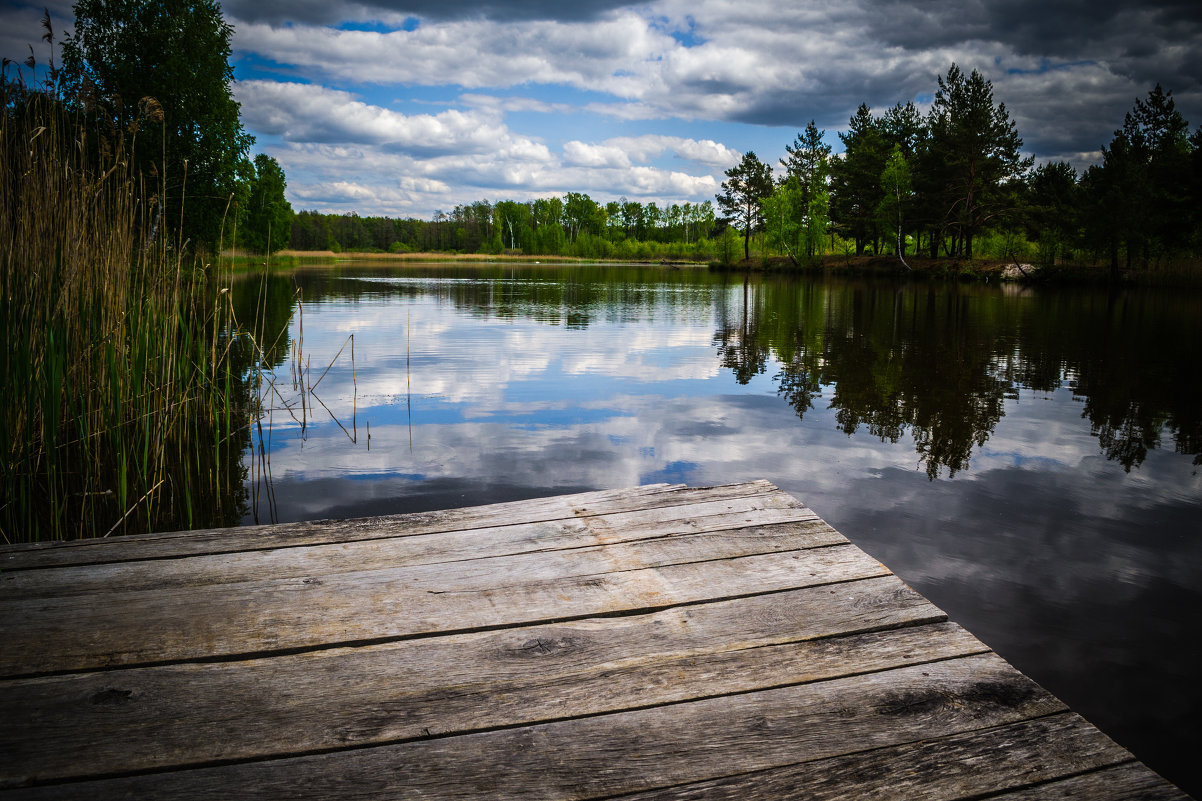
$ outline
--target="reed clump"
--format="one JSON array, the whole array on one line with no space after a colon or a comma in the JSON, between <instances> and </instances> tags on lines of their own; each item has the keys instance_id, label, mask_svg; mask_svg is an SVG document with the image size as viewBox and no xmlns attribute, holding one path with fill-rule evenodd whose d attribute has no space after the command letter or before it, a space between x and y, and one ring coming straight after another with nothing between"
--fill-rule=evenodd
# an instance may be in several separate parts
<instances>
[{"instance_id":1,"label":"reed clump","mask_svg":"<svg viewBox=\"0 0 1202 801\"><path fill-rule=\"evenodd\" d=\"M0 400L0 541L14 542L235 524L246 499L240 457L247 440L249 405L236 355L249 349L238 344L228 296L203 279L207 270L186 255L188 247L170 233L181 221L164 219L165 186L186 184L186 176L135 175L130 167L137 129L118 131L89 119L86 107L65 104L51 92L30 90L6 77L0 85L3 116L0 120L0 334L4 342ZM142 114L162 113L148 100Z\"/></svg>"}]
</instances>

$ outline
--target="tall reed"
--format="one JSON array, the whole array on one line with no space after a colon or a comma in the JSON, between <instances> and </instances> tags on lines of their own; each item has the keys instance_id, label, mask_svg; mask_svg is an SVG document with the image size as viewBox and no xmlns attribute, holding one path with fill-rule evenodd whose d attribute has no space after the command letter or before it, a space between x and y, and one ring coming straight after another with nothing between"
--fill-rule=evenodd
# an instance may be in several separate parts
<instances>
[{"instance_id":1,"label":"tall reed","mask_svg":"<svg viewBox=\"0 0 1202 801\"><path fill-rule=\"evenodd\" d=\"M203 280L204 269L184 255L188 248L171 235L180 222L163 218L165 175L135 176L129 166L131 148L141 146L134 131L107 130L46 92L29 90L6 77L0 87L0 155L0 335L3 339L0 388L0 541L19 542L236 523L245 495L240 462L249 411L236 354L228 294L220 294ZM160 113L153 102L142 102L144 115Z\"/></svg>"}]
</instances>

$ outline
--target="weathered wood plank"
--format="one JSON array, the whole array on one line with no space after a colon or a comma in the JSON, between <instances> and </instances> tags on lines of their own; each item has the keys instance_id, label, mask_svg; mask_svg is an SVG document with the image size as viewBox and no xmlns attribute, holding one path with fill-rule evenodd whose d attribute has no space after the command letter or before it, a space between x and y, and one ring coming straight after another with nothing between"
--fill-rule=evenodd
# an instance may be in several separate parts
<instances>
[{"instance_id":1,"label":"weathered wood plank","mask_svg":"<svg viewBox=\"0 0 1202 801\"><path fill-rule=\"evenodd\" d=\"M325 520L224 529L156 533L113 538L0 546L0 568L7 570L165 558L210 553L231 553L240 551L394 537L401 528L409 535L511 524L517 524L684 505L707 501L783 493L766 480L707 488L685 488L680 485L653 485L623 490L610 490L466 508L345 520Z\"/></svg>"},{"instance_id":2,"label":"weathered wood plank","mask_svg":"<svg viewBox=\"0 0 1202 801\"><path fill-rule=\"evenodd\" d=\"M775 799L1186 798L999 658L795 500L765 481L694 490L663 485L431 513L228 531L180 532L49 547L0 547L0 697L0 789L13 798L207 797L410 798Z\"/></svg>"},{"instance_id":3,"label":"weathered wood plank","mask_svg":"<svg viewBox=\"0 0 1202 801\"><path fill-rule=\"evenodd\" d=\"M247 655L477 629L664 608L675 605L888 575L888 569L851 544L742 556L757 549L755 538L727 540L702 535L622 544L578 551L526 554L456 563L337 574L320 579L306 577L210 586L173 588L6 602L0 615L0 677L78 671L105 667ZM710 560L680 564L684 558Z\"/></svg>"},{"instance_id":4,"label":"weathered wood plank","mask_svg":"<svg viewBox=\"0 0 1202 801\"><path fill-rule=\"evenodd\" d=\"M802 537L806 548L847 542L845 538L809 510L781 503L777 495L691 505L687 517L672 517L673 511L662 509L507 526L225 554L203 555L165 560L132 561L0 573L0 602L78 595L119 589L125 591L288 578L300 575L317 578L335 573L452 562L536 552L545 552L709 532L727 538L758 537L764 544L773 536L784 542L787 536Z\"/></svg>"},{"instance_id":5,"label":"weathered wood plank","mask_svg":"<svg viewBox=\"0 0 1202 801\"><path fill-rule=\"evenodd\" d=\"M623 801L744 801L750 797L778 801L887 801L958 801L1101 769L1131 760L1132 756L1075 713L1064 713L984 730L759 771L621 796ZM1088 798L1135 798L1141 796L1105 795ZM1035 793L1030 798L1060 797ZM1092 775L1110 775L1110 770Z\"/></svg>"},{"instance_id":6,"label":"weathered wood plank","mask_svg":"<svg viewBox=\"0 0 1202 801\"><path fill-rule=\"evenodd\" d=\"M1064 711L1064 706L991 653L815 683L532 726L285 759L14 790L12 798L98 799L135 797L276 799L301 792L309 799L439 798L444 799L586 799L649 790L998 726Z\"/></svg>"},{"instance_id":7,"label":"weathered wood plank","mask_svg":"<svg viewBox=\"0 0 1202 801\"><path fill-rule=\"evenodd\" d=\"M1134 762L1124 765L1031 788L1022 791L995 796L998 801L1052 801L1056 799L1074 799L1078 801L1191 801L1189 796L1140 763Z\"/></svg>"},{"instance_id":8,"label":"weathered wood plank","mask_svg":"<svg viewBox=\"0 0 1202 801\"><path fill-rule=\"evenodd\" d=\"M418 640L222 664L178 665L5 682L0 688L0 784L103 775L265 756L278 756L588 715L838 677L988 651L985 646L958 626L939 622L946 616L894 577L668 610L651 614ZM856 634L904 624L907 628Z\"/></svg>"}]
</instances>

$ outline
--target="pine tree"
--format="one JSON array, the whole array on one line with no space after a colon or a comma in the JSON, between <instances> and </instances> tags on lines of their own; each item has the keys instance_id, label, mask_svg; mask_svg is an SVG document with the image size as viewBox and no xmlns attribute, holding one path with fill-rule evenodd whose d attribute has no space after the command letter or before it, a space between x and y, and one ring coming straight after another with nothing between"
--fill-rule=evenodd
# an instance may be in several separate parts
<instances>
[{"instance_id":1,"label":"pine tree","mask_svg":"<svg viewBox=\"0 0 1202 801\"><path fill-rule=\"evenodd\" d=\"M750 258L749 243L752 232L759 229L763 222L761 201L773 193L773 180L770 166L761 162L753 151L748 151L739 164L724 172L729 179L721 184L723 192L715 197L722 210L732 218L736 226L742 230L744 238L745 260Z\"/></svg>"},{"instance_id":2,"label":"pine tree","mask_svg":"<svg viewBox=\"0 0 1202 801\"><path fill-rule=\"evenodd\" d=\"M811 120L804 132L797 134L793 145L786 145L786 157L780 159L780 163L786 170L786 177L793 176L797 178L803 194L803 206L808 207L810 200L809 187L813 185L816 172L823 168L831 153L831 147L824 142L825 131L817 129L815 121Z\"/></svg>"},{"instance_id":3,"label":"pine tree","mask_svg":"<svg viewBox=\"0 0 1202 801\"><path fill-rule=\"evenodd\" d=\"M1004 212L1013 210L1003 186L1022 177L1033 161L1020 156L1022 142L1004 104L994 104L992 85L976 70L967 76L953 63L945 79L940 76L933 105L928 118L931 159L941 163L932 165L942 180L944 206L943 219L952 226L956 234L955 253L972 259L974 234L987 224L997 221Z\"/></svg>"},{"instance_id":4,"label":"pine tree","mask_svg":"<svg viewBox=\"0 0 1202 801\"><path fill-rule=\"evenodd\" d=\"M849 121L848 132L838 134L845 147L844 157L834 163L834 215L836 223L844 232L855 240L857 256L862 254L869 243L877 244L879 236L876 211L883 195L880 185L880 177L890 151L881 122L873 117L867 104L861 104Z\"/></svg>"}]
</instances>

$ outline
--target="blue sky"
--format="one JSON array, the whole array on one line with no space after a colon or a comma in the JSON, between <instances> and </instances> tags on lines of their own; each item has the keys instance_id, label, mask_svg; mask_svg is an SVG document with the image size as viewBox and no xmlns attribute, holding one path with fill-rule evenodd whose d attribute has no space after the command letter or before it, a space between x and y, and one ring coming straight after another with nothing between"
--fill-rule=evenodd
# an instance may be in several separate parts
<instances>
[{"instance_id":1,"label":"blue sky","mask_svg":"<svg viewBox=\"0 0 1202 801\"><path fill-rule=\"evenodd\" d=\"M1041 161L1063 159L1080 168L1096 161L1126 111L1160 81L1195 128L1202 120L1202 13L1196 3L1164 0L1150 4L1056 0L877 2L870 0L661 0L633 5L607 0L507 2L503 0L300 0L229 0L222 10L234 27L235 93L257 150L274 156L285 168L293 208L423 217L477 200L526 199L580 190L603 202L621 197L664 203L712 199L727 169L749 149L773 164L811 118L833 143L861 101L880 112L897 102L916 101L922 108L951 63L983 72L1017 124L1027 152ZM42 4L7 3L0 12L0 49L20 60L38 37ZM60 30L71 28L71 3L57 0L48 7Z\"/></svg>"}]
</instances>

